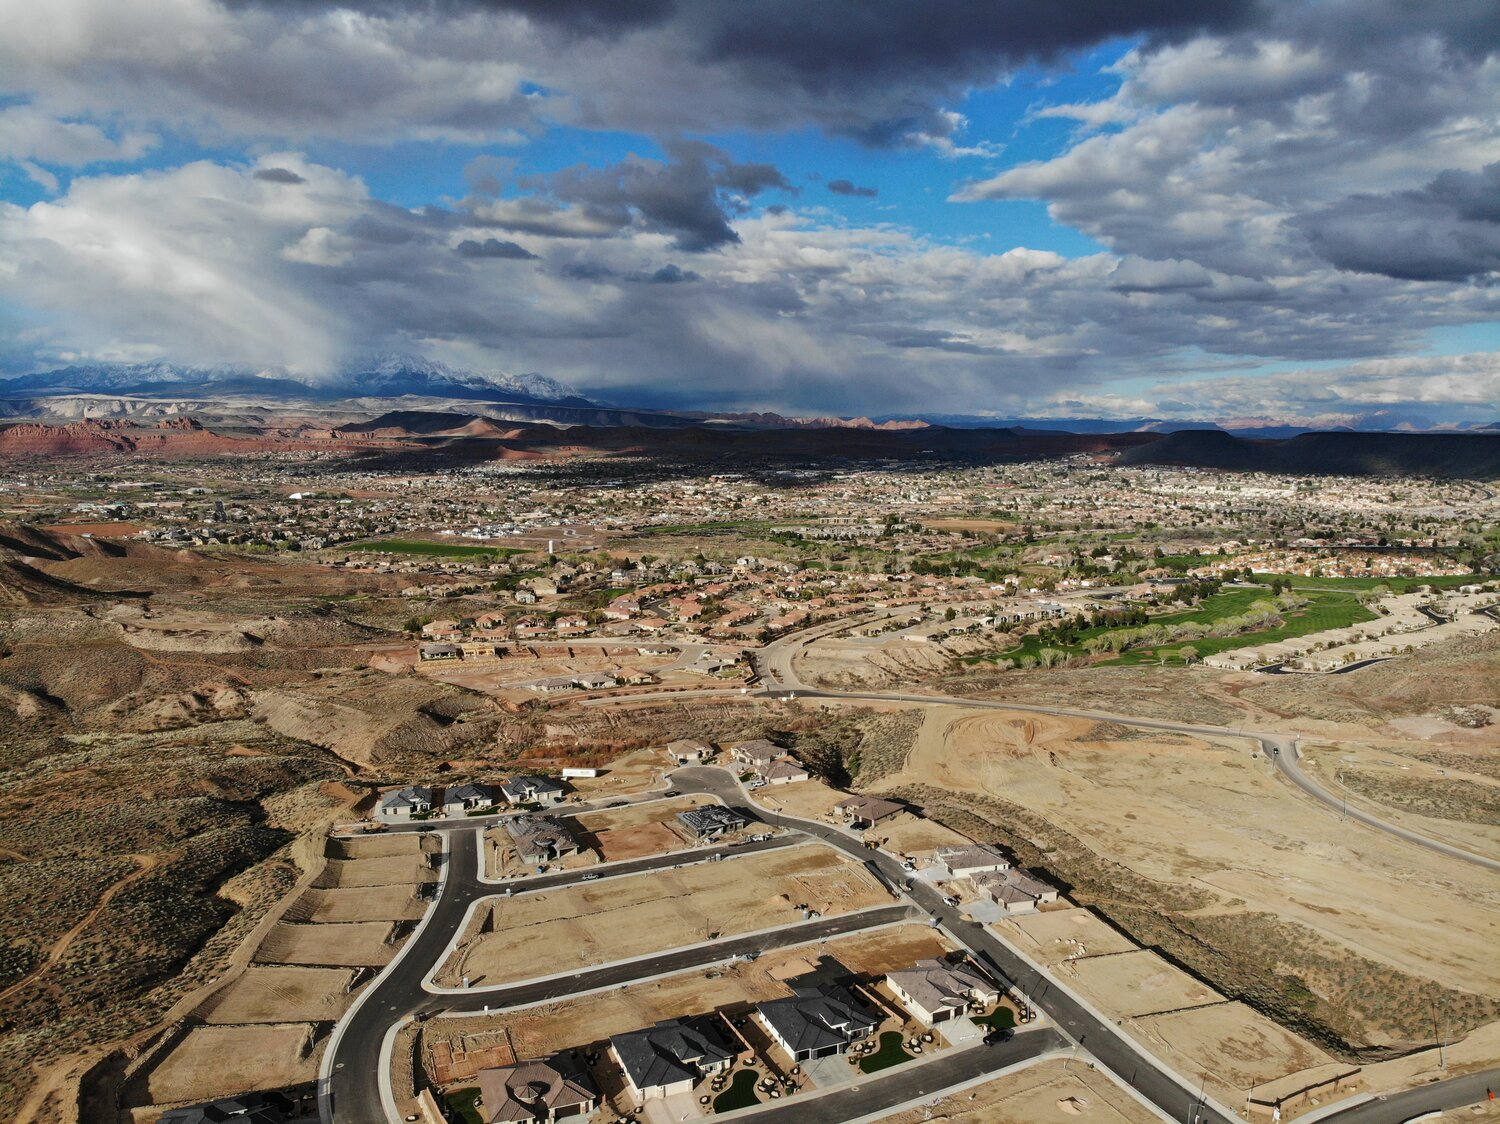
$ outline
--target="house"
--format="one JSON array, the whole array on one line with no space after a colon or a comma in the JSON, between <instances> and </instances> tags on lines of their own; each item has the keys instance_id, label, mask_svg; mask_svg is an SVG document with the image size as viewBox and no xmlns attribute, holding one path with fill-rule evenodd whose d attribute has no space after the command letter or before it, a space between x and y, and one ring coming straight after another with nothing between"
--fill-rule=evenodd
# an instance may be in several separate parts
<instances>
[{"instance_id":1,"label":"house","mask_svg":"<svg viewBox=\"0 0 1500 1124\"><path fill-rule=\"evenodd\" d=\"M844 819L851 827L873 827L904 812L904 806L890 801L872 797L856 795L834 806L833 811Z\"/></svg>"},{"instance_id":2,"label":"house","mask_svg":"<svg viewBox=\"0 0 1500 1124\"><path fill-rule=\"evenodd\" d=\"M599 672L580 674L573 680L579 688L586 690L595 690L615 687L619 684L617 678L609 673Z\"/></svg>"},{"instance_id":3,"label":"house","mask_svg":"<svg viewBox=\"0 0 1500 1124\"><path fill-rule=\"evenodd\" d=\"M775 785L807 780L810 774L802 765L790 757L782 756L760 770L760 777L769 784Z\"/></svg>"},{"instance_id":4,"label":"house","mask_svg":"<svg viewBox=\"0 0 1500 1124\"><path fill-rule=\"evenodd\" d=\"M197 1105L169 1110L158 1118L158 1124L220 1124L225 1121L234 1124L282 1124L291 1120L295 1107L290 1100L278 1093L255 1092Z\"/></svg>"},{"instance_id":5,"label":"house","mask_svg":"<svg viewBox=\"0 0 1500 1124\"><path fill-rule=\"evenodd\" d=\"M457 644L445 642L443 643L430 643L419 645L420 660L425 661L462 659L464 650Z\"/></svg>"},{"instance_id":6,"label":"house","mask_svg":"<svg viewBox=\"0 0 1500 1124\"><path fill-rule=\"evenodd\" d=\"M999 849L991 844L975 844L968 846L941 848L936 851L937 861L946 867L952 877L965 877L976 873L1005 871L1009 869L1010 863Z\"/></svg>"},{"instance_id":7,"label":"house","mask_svg":"<svg viewBox=\"0 0 1500 1124\"><path fill-rule=\"evenodd\" d=\"M495 794L491 786L471 783L447 788L443 794L442 813L447 816L461 816L472 810L493 806L495 802Z\"/></svg>"},{"instance_id":8,"label":"house","mask_svg":"<svg viewBox=\"0 0 1500 1124\"><path fill-rule=\"evenodd\" d=\"M865 1011L845 987L827 986L820 989L798 989L792 997L760 1003L755 1013L772 1038L797 1062L844 1054L852 1043L871 1036L880 1020Z\"/></svg>"},{"instance_id":9,"label":"house","mask_svg":"<svg viewBox=\"0 0 1500 1124\"><path fill-rule=\"evenodd\" d=\"M967 962L951 965L939 959L929 959L918 962L908 969L888 973L885 980L902 1004L925 1025L930 1026L962 1015L972 1003L988 1008L999 1000L1000 991L995 985Z\"/></svg>"},{"instance_id":10,"label":"house","mask_svg":"<svg viewBox=\"0 0 1500 1124\"><path fill-rule=\"evenodd\" d=\"M537 681L531 684L531 689L546 694L557 693L574 689L577 685L573 678L565 677L549 677Z\"/></svg>"},{"instance_id":11,"label":"house","mask_svg":"<svg viewBox=\"0 0 1500 1124\"><path fill-rule=\"evenodd\" d=\"M680 739L670 743L665 747L668 754L680 765L700 763L714 753L713 747L705 742L692 739Z\"/></svg>"},{"instance_id":12,"label":"house","mask_svg":"<svg viewBox=\"0 0 1500 1124\"><path fill-rule=\"evenodd\" d=\"M765 739L757 739L737 745L733 748L731 755L734 761L750 769L758 771L768 765L777 758L784 754L784 750Z\"/></svg>"},{"instance_id":13,"label":"house","mask_svg":"<svg viewBox=\"0 0 1500 1124\"><path fill-rule=\"evenodd\" d=\"M504 823L505 829L512 838L518 859L527 864L542 864L580 853L583 849L566 822L540 814L516 817Z\"/></svg>"},{"instance_id":14,"label":"house","mask_svg":"<svg viewBox=\"0 0 1500 1124\"><path fill-rule=\"evenodd\" d=\"M636 668L625 668L619 674L619 680L628 685L642 685L653 684L658 681L655 673L648 670Z\"/></svg>"},{"instance_id":15,"label":"house","mask_svg":"<svg viewBox=\"0 0 1500 1124\"><path fill-rule=\"evenodd\" d=\"M748 817L736 810L720 805L705 805L678 813L676 818L696 840L705 841L716 839L729 832L745 827L749 822Z\"/></svg>"},{"instance_id":16,"label":"house","mask_svg":"<svg viewBox=\"0 0 1500 1124\"><path fill-rule=\"evenodd\" d=\"M415 815L430 813L433 808L433 792L430 788L419 786L408 786L395 792L387 794L380 799L379 810L381 815L402 818L408 818Z\"/></svg>"},{"instance_id":17,"label":"house","mask_svg":"<svg viewBox=\"0 0 1500 1124\"><path fill-rule=\"evenodd\" d=\"M985 895L1011 913L1028 912L1047 902L1056 902L1058 895L1057 890L1029 874L1012 869L1002 871L978 873L970 876L969 880L981 894Z\"/></svg>"},{"instance_id":18,"label":"house","mask_svg":"<svg viewBox=\"0 0 1500 1124\"><path fill-rule=\"evenodd\" d=\"M514 1122L550 1121L592 1114L601 1104L601 1094L586 1070L573 1054L558 1054L546 1059L520 1061L516 1065L482 1070L477 1075L481 1095L479 1111L484 1124L510 1124Z\"/></svg>"},{"instance_id":19,"label":"house","mask_svg":"<svg viewBox=\"0 0 1500 1124\"><path fill-rule=\"evenodd\" d=\"M578 615L573 615L560 618L554 622L555 632L559 635L581 635L587 633L589 629L589 624L586 618Z\"/></svg>"},{"instance_id":20,"label":"house","mask_svg":"<svg viewBox=\"0 0 1500 1124\"><path fill-rule=\"evenodd\" d=\"M714 1016L660 1021L649 1029L612 1036L609 1044L625 1076L627 1089L642 1102L691 1092L694 1085L705 1077L732 1067L737 1053L720 1029Z\"/></svg>"},{"instance_id":21,"label":"house","mask_svg":"<svg viewBox=\"0 0 1500 1124\"><path fill-rule=\"evenodd\" d=\"M565 787L560 783L549 778L529 775L522 775L500 785L500 792L510 804L557 804L562 802L566 793Z\"/></svg>"}]
</instances>

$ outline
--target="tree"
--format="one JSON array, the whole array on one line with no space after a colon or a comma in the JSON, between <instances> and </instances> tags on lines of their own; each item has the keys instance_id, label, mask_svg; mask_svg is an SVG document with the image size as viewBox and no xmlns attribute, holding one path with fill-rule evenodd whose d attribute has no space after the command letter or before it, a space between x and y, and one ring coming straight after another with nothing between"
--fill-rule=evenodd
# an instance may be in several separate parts
<instances>
[{"instance_id":1,"label":"tree","mask_svg":"<svg viewBox=\"0 0 1500 1124\"><path fill-rule=\"evenodd\" d=\"M1200 653L1196 647L1189 645L1178 650L1178 654L1183 660L1184 664L1190 665L1194 662L1199 659Z\"/></svg>"}]
</instances>

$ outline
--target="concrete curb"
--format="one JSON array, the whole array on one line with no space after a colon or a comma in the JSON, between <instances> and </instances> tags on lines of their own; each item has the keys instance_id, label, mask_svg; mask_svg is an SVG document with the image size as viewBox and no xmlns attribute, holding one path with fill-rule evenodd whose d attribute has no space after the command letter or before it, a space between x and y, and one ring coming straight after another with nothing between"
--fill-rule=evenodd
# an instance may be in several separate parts
<instances>
[{"instance_id":1,"label":"concrete curb","mask_svg":"<svg viewBox=\"0 0 1500 1124\"><path fill-rule=\"evenodd\" d=\"M569 998L578 998L672 978L733 963L736 957L729 957L712 961L707 961L692 968L655 973L634 978L625 984L613 983L574 992ZM559 999L554 997L526 1003L498 1006L491 1009L490 1014L515 1011L558 1003ZM902 927L914 923L904 919L857 930L859 934L864 934ZM485 1012L459 1011L445 1011L432 1016L436 1018L463 1018L484 1017ZM820 944L841 938L836 936L811 940L783 946L776 951L792 950Z\"/></svg>"},{"instance_id":2,"label":"concrete curb","mask_svg":"<svg viewBox=\"0 0 1500 1124\"><path fill-rule=\"evenodd\" d=\"M432 995L483 995L509 990L515 987L574 977L581 971L593 971L652 961L695 949L712 949L718 946L785 931L798 925L812 923L804 921L724 936L715 940L698 942L641 955L546 975L511 981L491 987L442 988L423 981L423 990ZM853 918L890 909L891 905L880 905L836 915L840 918ZM476 902L470 908L470 915L482 902ZM843 936L866 930L855 928ZM445 961L451 954L450 950L445 956ZM465 928L470 918L466 915Z\"/></svg>"},{"instance_id":3,"label":"concrete curb","mask_svg":"<svg viewBox=\"0 0 1500 1124\"><path fill-rule=\"evenodd\" d=\"M443 868L431 903L416 927L408 936L398 952L380 973L374 977L336 1023L324 1048L318 1074L318 1105L321 1124L334 1124L330 1088L334 1058L346 1027L367 1000L382 982L406 956L436 912L435 907L447 884L450 864L446 861L451 849L448 834L443 834L442 841ZM379 1076L383 1098L389 1082L389 1068L382 1068Z\"/></svg>"}]
</instances>

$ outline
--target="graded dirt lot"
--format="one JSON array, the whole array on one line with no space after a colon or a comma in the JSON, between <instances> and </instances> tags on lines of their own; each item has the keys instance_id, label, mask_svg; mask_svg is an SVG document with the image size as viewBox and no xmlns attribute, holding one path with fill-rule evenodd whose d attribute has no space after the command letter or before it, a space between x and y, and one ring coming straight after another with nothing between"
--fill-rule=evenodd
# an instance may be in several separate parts
<instances>
[{"instance_id":1,"label":"graded dirt lot","mask_svg":"<svg viewBox=\"0 0 1500 1124\"><path fill-rule=\"evenodd\" d=\"M418 898L410 884L330 890L308 890L288 911L287 920L319 922L353 922L415 920L423 916L427 903Z\"/></svg>"},{"instance_id":2,"label":"graded dirt lot","mask_svg":"<svg viewBox=\"0 0 1500 1124\"><path fill-rule=\"evenodd\" d=\"M534 1057L648 1026L660 1020L753 1003L790 994L786 980L804 972L826 956L855 974L878 975L952 950L940 934L923 925L902 925L884 928L812 946L769 951L753 963L739 963L489 1017L433 1019L423 1025L427 1041L454 1041L468 1034L508 1035L519 1057Z\"/></svg>"},{"instance_id":3,"label":"graded dirt lot","mask_svg":"<svg viewBox=\"0 0 1500 1124\"><path fill-rule=\"evenodd\" d=\"M299 1022L253 1026L206 1026L194 1028L146 1078L144 1092L152 1105L209 1100L259 1088L273 1088L315 1079L322 1042L313 1045L313 1026Z\"/></svg>"},{"instance_id":4,"label":"graded dirt lot","mask_svg":"<svg viewBox=\"0 0 1500 1124\"><path fill-rule=\"evenodd\" d=\"M330 860L314 884L321 889L331 889L397 885L413 886L419 882L436 880L436 873L426 865L423 856L414 853L352 860Z\"/></svg>"},{"instance_id":5,"label":"graded dirt lot","mask_svg":"<svg viewBox=\"0 0 1500 1124\"><path fill-rule=\"evenodd\" d=\"M342 967L380 967L389 962L397 948L389 942L393 926L388 920L350 923L299 924L283 923L274 926L256 951L255 960L261 963L276 963L292 965Z\"/></svg>"},{"instance_id":6,"label":"graded dirt lot","mask_svg":"<svg viewBox=\"0 0 1500 1124\"><path fill-rule=\"evenodd\" d=\"M816 780L811 780L784 785L770 786L758 790L751 795L756 803L768 809L777 810L794 817L830 822L833 818L832 808L849 797L847 793L832 788Z\"/></svg>"},{"instance_id":7,"label":"graded dirt lot","mask_svg":"<svg viewBox=\"0 0 1500 1124\"><path fill-rule=\"evenodd\" d=\"M994 924L994 928L1007 938L1016 942L1033 958L1050 965L1074 956L1097 955L1132 951L1137 946L1086 908L1076 908L1043 912L1005 919Z\"/></svg>"},{"instance_id":8,"label":"graded dirt lot","mask_svg":"<svg viewBox=\"0 0 1500 1124\"><path fill-rule=\"evenodd\" d=\"M891 902L890 895L859 865L820 845L805 845L776 851L751 854L720 862L613 879L509 899L496 897L481 905L475 920L490 930L473 935L438 976L450 987L463 976L487 985L547 975L698 943L707 939L801 922L804 904L828 916Z\"/></svg>"},{"instance_id":9,"label":"graded dirt lot","mask_svg":"<svg viewBox=\"0 0 1500 1124\"><path fill-rule=\"evenodd\" d=\"M250 967L238 978L217 992L197 1013L209 1024L273 1023L291 1020L314 1022L337 1020L351 1000L350 986L355 974L348 970L308 967Z\"/></svg>"},{"instance_id":10,"label":"graded dirt lot","mask_svg":"<svg viewBox=\"0 0 1500 1124\"><path fill-rule=\"evenodd\" d=\"M676 813L716 801L705 795L688 796L583 814L574 819L582 833L582 841L598 853L602 862L610 862L668 853L692 846L694 842L676 822Z\"/></svg>"},{"instance_id":11,"label":"graded dirt lot","mask_svg":"<svg viewBox=\"0 0 1500 1124\"><path fill-rule=\"evenodd\" d=\"M956 1124L1153 1124L1158 1118L1103 1073L1059 1058L1045 1060L967 1091L942 1098L934 1107L913 1109L888 1117L889 1124L919 1124L926 1121L947 1121Z\"/></svg>"},{"instance_id":12,"label":"graded dirt lot","mask_svg":"<svg viewBox=\"0 0 1500 1124\"><path fill-rule=\"evenodd\" d=\"M1109 1013L1128 1016L1138 1016L1222 1002L1223 997L1146 949L1103 956L1091 956L1071 961L1059 970L1068 982Z\"/></svg>"},{"instance_id":13,"label":"graded dirt lot","mask_svg":"<svg viewBox=\"0 0 1500 1124\"><path fill-rule=\"evenodd\" d=\"M1367 1020L1343 1031L1416 1044L1421 1038L1407 999L1434 981L1463 994L1451 997L1471 1021L1485 1021L1485 999L1500 997L1500 877L1358 824L1308 799L1276 776L1251 745L1232 737L1221 743L1085 720L943 707L930 711L903 774L888 779L879 789L921 786L1003 802L1015 810L1012 828L1044 854L1066 845L1062 874L1075 882L1090 879L1102 910L1125 874L1150 910L1162 901L1200 941L1208 933L1237 965L1257 957L1271 972L1295 974L1330 1007L1348 1008L1349 989L1376 970L1390 975L1358 992ZM991 822L1006 815L987 805Z\"/></svg>"},{"instance_id":14,"label":"graded dirt lot","mask_svg":"<svg viewBox=\"0 0 1500 1124\"><path fill-rule=\"evenodd\" d=\"M1180 1072L1203 1075L1226 1103L1239 1103L1253 1087L1274 1081L1306 1087L1356 1067L1334 1062L1327 1054L1238 1002L1150 1016L1132 1021L1129 1029Z\"/></svg>"}]
</instances>

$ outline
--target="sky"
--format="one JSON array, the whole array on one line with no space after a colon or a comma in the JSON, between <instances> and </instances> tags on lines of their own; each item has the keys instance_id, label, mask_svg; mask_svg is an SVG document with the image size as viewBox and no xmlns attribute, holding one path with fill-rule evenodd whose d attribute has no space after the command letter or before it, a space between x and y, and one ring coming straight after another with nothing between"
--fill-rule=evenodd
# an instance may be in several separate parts
<instances>
[{"instance_id":1,"label":"sky","mask_svg":"<svg viewBox=\"0 0 1500 1124\"><path fill-rule=\"evenodd\" d=\"M1500 421L1500 7L1491 0L1074 0L849 0L47 0L0 0L0 375L81 363L166 361L327 375L375 353L408 353L483 372L545 373L602 400L644 406L854 415L1137 416L1308 424L1469 425Z\"/></svg>"}]
</instances>

